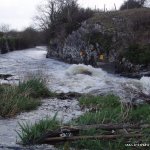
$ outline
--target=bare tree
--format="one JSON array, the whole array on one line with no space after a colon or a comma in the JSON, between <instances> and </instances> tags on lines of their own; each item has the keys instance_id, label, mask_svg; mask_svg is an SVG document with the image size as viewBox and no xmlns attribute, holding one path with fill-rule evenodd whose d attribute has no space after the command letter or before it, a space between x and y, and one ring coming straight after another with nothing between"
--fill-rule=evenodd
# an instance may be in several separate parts
<instances>
[{"instance_id":1,"label":"bare tree","mask_svg":"<svg viewBox=\"0 0 150 150\"><path fill-rule=\"evenodd\" d=\"M139 0L139 1L142 7L143 5L144 7L144 3L145 4L147 0Z\"/></svg>"},{"instance_id":2,"label":"bare tree","mask_svg":"<svg viewBox=\"0 0 150 150\"><path fill-rule=\"evenodd\" d=\"M9 32L10 28L10 25L6 24L1 24L0 27L0 32L6 33Z\"/></svg>"},{"instance_id":3,"label":"bare tree","mask_svg":"<svg viewBox=\"0 0 150 150\"><path fill-rule=\"evenodd\" d=\"M49 29L50 25L53 24L54 24L54 20L58 19L57 18L57 14L60 14L62 10L64 7L65 6L70 4L75 1L77 0L46 0L46 4L41 6L41 5L37 7L38 15L33 19L37 22L36 23L40 29L45 30ZM69 10L68 12L68 19L69 17Z\"/></svg>"}]
</instances>

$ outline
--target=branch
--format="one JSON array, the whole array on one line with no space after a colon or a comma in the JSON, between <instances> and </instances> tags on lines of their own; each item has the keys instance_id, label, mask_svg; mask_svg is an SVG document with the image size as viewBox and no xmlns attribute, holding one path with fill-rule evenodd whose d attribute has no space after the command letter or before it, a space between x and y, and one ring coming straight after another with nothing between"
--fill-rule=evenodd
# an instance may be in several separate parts
<instances>
[{"instance_id":1,"label":"branch","mask_svg":"<svg viewBox=\"0 0 150 150\"><path fill-rule=\"evenodd\" d=\"M150 128L150 124L144 124L142 125L138 124L134 125L130 124L97 124L95 125L91 125L77 126L70 127L70 129L83 130L87 130L95 128L96 129L103 129L107 130L120 129L137 129L146 128ZM69 129L69 127L68 127L64 127L62 128Z\"/></svg>"},{"instance_id":2,"label":"branch","mask_svg":"<svg viewBox=\"0 0 150 150\"><path fill-rule=\"evenodd\" d=\"M71 141L86 140L110 140L120 138L128 138L126 139L131 138L136 138L144 136L141 134L128 134L126 135L105 135L89 136L80 136L68 137L66 138L62 137L46 138L42 143L42 144L46 144L57 143L67 141Z\"/></svg>"}]
</instances>

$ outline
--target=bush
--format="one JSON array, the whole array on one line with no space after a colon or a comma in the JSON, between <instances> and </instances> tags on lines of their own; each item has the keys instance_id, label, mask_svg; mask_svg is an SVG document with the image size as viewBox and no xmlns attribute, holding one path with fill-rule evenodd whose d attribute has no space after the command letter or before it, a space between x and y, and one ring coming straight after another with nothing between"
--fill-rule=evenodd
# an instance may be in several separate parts
<instances>
[{"instance_id":1,"label":"bush","mask_svg":"<svg viewBox=\"0 0 150 150\"><path fill-rule=\"evenodd\" d=\"M125 57L131 62L135 64L143 64L148 65L150 62L150 44L145 45L133 44L134 45L130 45L127 50L125 54Z\"/></svg>"}]
</instances>

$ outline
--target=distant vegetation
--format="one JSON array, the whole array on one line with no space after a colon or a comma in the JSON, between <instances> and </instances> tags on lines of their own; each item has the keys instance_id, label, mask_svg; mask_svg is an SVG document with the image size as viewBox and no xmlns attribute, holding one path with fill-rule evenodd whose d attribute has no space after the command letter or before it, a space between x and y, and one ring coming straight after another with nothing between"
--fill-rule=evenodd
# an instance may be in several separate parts
<instances>
[{"instance_id":1,"label":"distant vegetation","mask_svg":"<svg viewBox=\"0 0 150 150\"><path fill-rule=\"evenodd\" d=\"M128 1L123 1L125 2L121 5L120 10L131 9L137 8L141 8L144 7L145 3L146 5L147 0L126 0Z\"/></svg>"},{"instance_id":2,"label":"distant vegetation","mask_svg":"<svg viewBox=\"0 0 150 150\"><path fill-rule=\"evenodd\" d=\"M46 40L44 34L44 32L42 31L38 31L33 28L29 27L27 28L23 31L8 30L4 30L4 27L1 29L0 30L0 53L4 54L5 53L10 52L8 51L19 50L35 47L37 45L46 45ZM5 25L4 25L3 26L7 26Z\"/></svg>"}]
</instances>

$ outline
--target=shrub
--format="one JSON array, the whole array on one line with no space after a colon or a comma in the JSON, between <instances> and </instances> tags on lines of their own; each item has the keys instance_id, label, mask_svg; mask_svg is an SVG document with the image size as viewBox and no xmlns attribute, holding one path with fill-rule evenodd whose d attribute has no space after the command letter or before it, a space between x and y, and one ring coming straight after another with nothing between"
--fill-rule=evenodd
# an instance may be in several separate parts
<instances>
[{"instance_id":1,"label":"shrub","mask_svg":"<svg viewBox=\"0 0 150 150\"><path fill-rule=\"evenodd\" d=\"M135 64L143 64L148 65L150 62L150 44L145 45L133 44L129 46L125 54L125 57L131 62Z\"/></svg>"}]
</instances>

